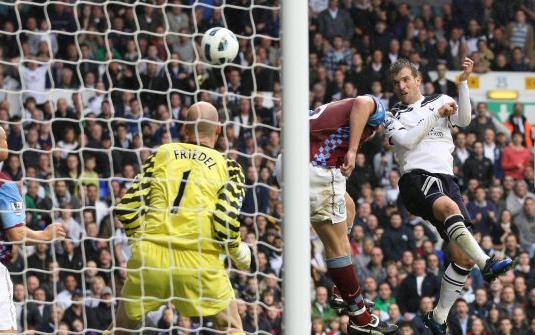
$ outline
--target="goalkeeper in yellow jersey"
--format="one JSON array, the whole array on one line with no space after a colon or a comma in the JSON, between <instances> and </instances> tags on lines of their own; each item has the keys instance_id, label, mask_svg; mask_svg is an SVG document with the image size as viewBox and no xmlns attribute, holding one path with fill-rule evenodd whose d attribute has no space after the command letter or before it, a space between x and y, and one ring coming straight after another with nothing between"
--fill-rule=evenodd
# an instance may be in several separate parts
<instances>
[{"instance_id":1,"label":"goalkeeper in yellow jersey","mask_svg":"<svg viewBox=\"0 0 535 335\"><path fill-rule=\"evenodd\" d=\"M235 161L227 159L213 148L220 132L217 111L210 103L200 102L191 106L187 115L188 123L185 128L186 142L163 145L147 159L140 173L117 206L116 213L131 239L132 256L128 263L128 273L117 314L114 334L121 333L119 329L139 329L141 321L147 312L156 310L168 301L176 306L181 315L212 317L218 330L227 331L232 334L244 334L236 304L233 290L220 254L227 253L239 269L248 269L251 262L250 248L240 239L238 216L244 194L244 176L241 168Z\"/></svg>"}]
</instances>

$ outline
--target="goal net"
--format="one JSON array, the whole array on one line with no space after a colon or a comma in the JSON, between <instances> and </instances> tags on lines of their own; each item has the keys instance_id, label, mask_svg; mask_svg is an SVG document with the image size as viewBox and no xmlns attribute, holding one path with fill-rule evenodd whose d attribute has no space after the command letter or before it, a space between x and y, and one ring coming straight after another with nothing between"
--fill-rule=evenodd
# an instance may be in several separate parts
<instances>
[{"instance_id":1,"label":"goal net","mask_svg":"<svg viewBox=\"0 0 535 335\"><path fill-rule=\"evenodd\" d=\"M18 182L26 206L26 226L40 231L53 222L61 223L67 234L67 240L31 245L26 242L13 244L12 257L6 264L12 278L18 331L35 333L102 332L110 325L116 325L115 313L127 273L127 262L132 254L125 229L115 215L115 209L148 158L160 145L183 140L186 111L196 101L209 101L218 109L223 128L215 148L242 166L246 180L246 191L239 219L241 238L254 248L256 268L254 272L236 270L230 262L225 262L238 303L238 309L246 331L254 333L281 334L282 282L281 194L273 179L275 161L280 151L280 76L279 3L274 0L146 0L93 0L75 1L35 0L31 1L0 1L0 123L6 132L10 157L0 166L3 174ZM147 314L141 325L142 332L183 334L214 333L211 319L181 315L172 303L183 296L150 296L161 303L161 307ZM235 63L213 67L202 61L199 45L203 32L214 26L227 27L239 37L240 51Z\"/></svg>"}]
</instances>

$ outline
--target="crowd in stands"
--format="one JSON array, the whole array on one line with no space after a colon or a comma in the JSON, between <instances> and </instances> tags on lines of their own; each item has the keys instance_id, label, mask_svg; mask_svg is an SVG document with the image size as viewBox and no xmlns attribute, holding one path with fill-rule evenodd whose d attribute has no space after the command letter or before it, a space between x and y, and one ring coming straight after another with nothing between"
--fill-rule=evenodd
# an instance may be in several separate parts
<instances>
[{"instance_id":1,"label":"crowd in stands","mask_svg":"<svg viewBox=\"0 0 535 335\"><path fill-rule=\"evenodd\" d=\"M219 109L226 124L216 147L242 164L247 182L240 227L243 239L256 247L256 274L230 272L246 331L282 335L282 195L272 176L275 160L281 150L279 128L281 107L279 19L279 0L243 0L212 1L169 0L111 2L95 0L76 4L72 1L13 5L0 2L0 125L7 131L10 154L1 171L20 183L27 207L26 225L38 230L53 222L61 222L70 238L63 242L14 247L14 255L8 266L13 280L19 330L27 333L83 331L93 335L109 326L125 278L129 249L124 230L112 211L152 150L165 143L181 140L185 110L196 100L210 101ZM388 64L403 56L416 63L424 79L422 90L427 94L443 93L457 96L455 84L445 79L446 70L457 70L464 55L474 58L476 71L528 71L535 67L534 33L535 1L455 0L442 6L415 5L391 0L310 0L310 107L364 93L376 94L386 106L395 102L387 75ZM532 129L519 102L507 123L497 121L483 102L474 104L474 119L468 128L455 130L455 170L473 220L475 236L489 254L519 259L514 271L487 286L476 268L449 317L450 332L455 335L535 334L535 197ZM402 334L429 334L422 322L422 312L431 309L438 296L441 274L448 260L441 241L430 226L408 213L399 202L399 169L390 147L380 132L362 148L347 188L359 211L350 235L354 264L366 298L373 300L382 319L398 323ZM348 318L338 316L327 304L332 282L328 279L321 243L311 231L313 335L345 335ZM199 32L225 24L240 37L240 53L234 64L221 69L193 62L199 58ZM210 326L209 321L181 316L171 304L148 316L145 325L160 329L162 334L196 334L198 326ZM431 81L428 73L437 70L438 80Z\"/></svg>"}]
</instances>

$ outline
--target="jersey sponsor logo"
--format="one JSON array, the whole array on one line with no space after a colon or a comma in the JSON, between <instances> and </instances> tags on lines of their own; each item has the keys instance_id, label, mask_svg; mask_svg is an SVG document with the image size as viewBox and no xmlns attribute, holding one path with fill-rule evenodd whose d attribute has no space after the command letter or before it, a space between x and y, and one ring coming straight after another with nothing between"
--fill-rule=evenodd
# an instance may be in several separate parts
<instances>
[{"instance_id":1,"label":"jersey sponsor logo","mask_svg":"<svg viewBox=\"0 0 535 335\"><path fill-rule=\"evenodd\" d=\"M12 211L16 214L22 214L24 209L23 204L22 202L12 202L11 205Z\"/></svg>"},{"instance_id":2,"label":"jersey sponsor logo","mask_svg":"<svg viewBox=\"0 0 535 335\"><path fill-rule=\"evenodd\" d=\"M444 137L444 132L443 132L439 130L432 129L428 134L428 136L435 137L440 137L440 138Z\"/></svg>"}]
</instances>

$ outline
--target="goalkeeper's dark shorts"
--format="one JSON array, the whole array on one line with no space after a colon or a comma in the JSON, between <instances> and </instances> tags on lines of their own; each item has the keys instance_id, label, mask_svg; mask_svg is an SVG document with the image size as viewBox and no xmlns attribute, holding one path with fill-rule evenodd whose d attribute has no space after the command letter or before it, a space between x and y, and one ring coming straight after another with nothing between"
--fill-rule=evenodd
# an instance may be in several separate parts
<instances>
[{"instance_id":1,"label":"goalkeeper's dark shorts","mask_svg":"<svg viewBox=\"0 0 535 335\"><path fill-rule=\"evenodd\" d=\"M433 224L437 229L443 239L448 242L447 234L444 228L444 223L435 218L432 210L434 202L439 198L443 196L447 196L453 200L458 206L465 219L465 224L471 227L471 219L458 186L457 179L453 176L445 174L430 173L424 170L413 170L404 174L399 181L400 196L403 203L410 213L414 215L419 216Z\"/></svg>"}]
</instances>

